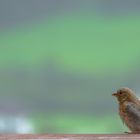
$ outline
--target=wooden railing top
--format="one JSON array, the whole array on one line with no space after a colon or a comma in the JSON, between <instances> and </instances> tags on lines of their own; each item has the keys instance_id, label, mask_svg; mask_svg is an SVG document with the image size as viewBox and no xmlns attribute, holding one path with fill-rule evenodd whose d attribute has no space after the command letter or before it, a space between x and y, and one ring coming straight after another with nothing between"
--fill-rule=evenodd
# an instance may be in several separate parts
<instances>
[{"instance_id":1,"label":"wooden railing top","mask_svg":"<svg viewBox=\"0 0 140 140\"><path fill-rule=\"evenodd\" d=\"M140 134L46 134L40 135L42 134L38 135L30 134L18 135L14 134L16 135L9 134L11 135L0 135L0 139L5 140L9 140L22 139L27 140L25 139L30 139L34 140L32 139L51 140L140 140Z\"/></svg>"}]
</instances>

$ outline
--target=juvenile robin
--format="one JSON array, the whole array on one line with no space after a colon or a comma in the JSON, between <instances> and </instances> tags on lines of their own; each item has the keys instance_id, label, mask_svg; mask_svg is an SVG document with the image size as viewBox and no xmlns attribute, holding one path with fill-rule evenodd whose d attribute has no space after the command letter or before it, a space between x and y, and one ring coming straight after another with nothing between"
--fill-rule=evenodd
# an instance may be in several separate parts
<instances>
[{"instance_id":1,"label":"juvenile robin","mask_svg":"<svg viewBox=\"0 0 140 140\"><path fill-rule=\"evenodd\" d=\"M136 134L140 134L140 100L137 98L132 90L128 88L122 88L117 91L118 92L111 94L117 98L119 106L119 114L122 120L129 129L130 129L131 133Z\"/></svg>"}]
</instances>

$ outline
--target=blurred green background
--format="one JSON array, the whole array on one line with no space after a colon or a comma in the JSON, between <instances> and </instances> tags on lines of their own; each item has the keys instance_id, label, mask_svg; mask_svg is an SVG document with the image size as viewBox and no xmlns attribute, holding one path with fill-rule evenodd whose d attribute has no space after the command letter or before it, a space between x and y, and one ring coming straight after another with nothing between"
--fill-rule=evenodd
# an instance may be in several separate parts
<instances>
[{"instance_id":1,"label":"blurred green background","mask_svg":"<svg viewBox=\"0 0 140 140\"><path fill-rule=\"evenodd\" d=\"M128 87L136 91L139 97L139 89L140 77L139 73L140 69L140 17L140 1L134 0L83 0L0 0L0 133L120 133L128 130L122 123L118 115L117 101L110 95L120 87Z\"/></svg>"}]
</instances>

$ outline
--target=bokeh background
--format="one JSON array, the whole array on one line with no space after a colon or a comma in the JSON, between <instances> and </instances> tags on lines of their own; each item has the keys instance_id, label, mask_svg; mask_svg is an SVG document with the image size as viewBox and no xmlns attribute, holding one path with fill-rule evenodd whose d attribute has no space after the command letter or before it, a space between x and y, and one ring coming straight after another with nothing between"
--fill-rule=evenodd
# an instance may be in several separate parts
<instances>
[{"instance_id":1,"label":"bokeh background","mask_svg":"<svg viewBox=\"0 0 140 140\"><path fill-rule=\"evenodd\" d=\"M136 0L0 0L0 133L120 133L128 130L122 123L118 115L117 102L110 94L121 87L128 87L133 89L139 97L140 89L140 6L140 1Z\"/></svg>"}]
</instances>

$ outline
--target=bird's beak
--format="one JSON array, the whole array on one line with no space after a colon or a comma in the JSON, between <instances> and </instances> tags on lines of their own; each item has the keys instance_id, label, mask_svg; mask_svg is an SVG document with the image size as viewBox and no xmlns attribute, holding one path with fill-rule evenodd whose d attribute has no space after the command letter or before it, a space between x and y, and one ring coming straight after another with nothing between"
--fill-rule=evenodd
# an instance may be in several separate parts
<instances>
[{"instance_id":1,"label":"bird's beak","mask_svg":"<svg viewBox=\"0 0 140 140\"><path fill-rule=\"evenodd\" d=\"M116 97L118 94L116 93L114 93L111 95Z\"/></svg>"}]
</instances>

